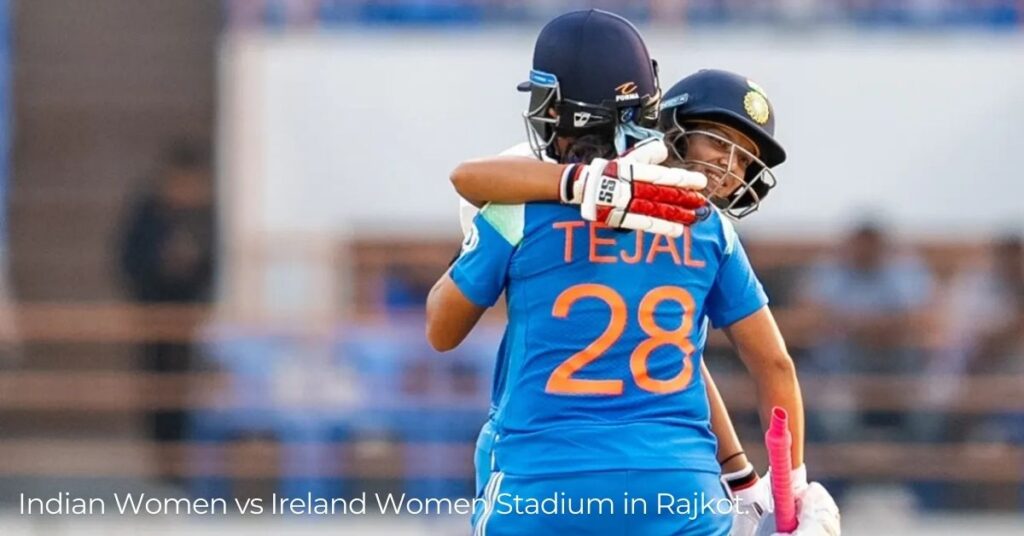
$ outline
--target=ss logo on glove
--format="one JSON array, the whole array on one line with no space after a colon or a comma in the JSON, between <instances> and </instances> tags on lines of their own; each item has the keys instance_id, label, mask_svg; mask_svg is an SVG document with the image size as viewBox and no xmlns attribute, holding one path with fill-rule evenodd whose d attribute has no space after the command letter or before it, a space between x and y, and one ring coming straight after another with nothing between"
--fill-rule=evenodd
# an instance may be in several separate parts
<instances>
[{"instance_id":1,"label":"ss logo on glove","mask_svg":"<svg viewBox=\"0 0 1024 536\"><path fill-rule=\"evenodd\" d=\"M598 195L598 202L611 204L614 199L614 193L618 182L615 179L603 178L600 187Z\"/></svg>"}]
</instances>

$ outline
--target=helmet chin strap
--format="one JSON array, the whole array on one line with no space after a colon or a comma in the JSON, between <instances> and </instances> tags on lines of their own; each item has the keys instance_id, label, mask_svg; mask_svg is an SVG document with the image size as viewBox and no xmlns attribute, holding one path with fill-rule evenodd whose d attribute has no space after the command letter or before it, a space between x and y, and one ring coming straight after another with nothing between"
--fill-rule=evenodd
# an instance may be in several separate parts
<instances>
[{"instance_id":1,"label":"helmet chin strap","mask_svg":"<svg viewBox=\"0 0 1024 536\"><path fill-rule=\"evenodd\" d=\"M653 137L663 140L664 134L656 130L638 126L632 121L628 121L617 126L615 132L615 147L618 154L624 153L629 147L628 138L632 138L636 141L641 141Z\"/></svg>"}]
</instances>

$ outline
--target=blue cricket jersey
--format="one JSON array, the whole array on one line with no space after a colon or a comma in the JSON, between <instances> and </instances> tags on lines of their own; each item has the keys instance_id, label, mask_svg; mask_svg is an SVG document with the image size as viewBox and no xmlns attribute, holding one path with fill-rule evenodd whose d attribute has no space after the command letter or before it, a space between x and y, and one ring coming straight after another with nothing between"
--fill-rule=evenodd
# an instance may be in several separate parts
<instances>
[{"instance_id":1,"label":"blue cricket jersey","mask_svg":"<svg viewBox=\"0 0 1024 536\"><path fill-rule=\"evenodd\" d=\"M709 326L726 327L761 309L768 302L731 225L716 209L708 219L692 226L679 238L610 229L581 219L578 208L551 203L531 203L523 205L487 205L475 219L450 276L466 297L479 306L491 307L504 291L508 305L508 323L496 365L492 402L493 462L499 470L512 474L536 475L623 469L667 469L718 472L717 442L710 429L709 409L700 364Z\"/></svg>"}]
</instances>

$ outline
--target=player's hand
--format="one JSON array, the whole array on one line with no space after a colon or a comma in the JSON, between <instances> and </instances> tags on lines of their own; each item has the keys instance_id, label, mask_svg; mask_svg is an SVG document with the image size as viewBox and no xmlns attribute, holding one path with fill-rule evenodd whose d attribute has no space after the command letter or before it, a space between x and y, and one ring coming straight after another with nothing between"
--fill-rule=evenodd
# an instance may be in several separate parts
<instances>
[{"instance_id":1,"label":"player's hand","mask_svg":"<svg viewBox=\"0 0 1024 536\"><path fill-rule=\"evenodd\" d=\"M802 465L792 471L791 479L796 502L797 518L798 524L797 529L790 533L777 533L773 502L769 502L771 513L761 518L754 534L758 536L784 536L788 534L799 536L837 536L841 535L840 513L834 500L825 488L816 482L808 483L806 466ZM766 474L760 481L770 482L770 474ZM771 499L770 488L767 493Z\"/></svg>"},{"instance_id":2,"label":"player's hand","mask_svg":"<svg viewBox=\"0 0 1024 536\"><path fill-rule=\"evenodd\" d=\"M735 507L731 536L754 536L757 532L762 520L772 511L772 498L769 480L762 478L758 478L753 466L748 464L745 469L732 473L724 474L721 479L727 487L734 501Z\"/></svg>"},{"instance_id":3,"label":"player's hand","mask_svg":"<svg viewBox=\"0 0 1024 536\"><path fill-rule=\"evenodd\" d=\"M769 515L762 519L762 525L759 529L758 534L770 534L774 536L841 536L840 513L835 501L825 488L815 481L808 485L806 489L796 497L796 503L798 524L797 529L789 533L782 533L774 532L775 523L774 514Z\"/></svg>"},{"instance_id":4,"label":"player's hand","mask_svg":"<svg viewBox=\"0 0 1024 536\"><path fill-rule=\"evenodd\" d=\"M563 203L580 205L583 218L590 221L599 221L613 228L647 231L676 237L682 234L685 226L694 223L706 215L708 200L699 192L706 187L707 178L701 173L656 165L667 157L667 149L660 140L641 143L629 154L614 160L595 159L588 165L579 164L568 167L563 175L561 193Z\"/></svg>"},{"instance_id":5,"label":"player's hand","mask_svg":"<svg viewBox=\"0 0 1024 536\"><path fill-rule=\"evenodd\" d=\"M808 483L806 474L806 467L802 465L793 471L791 477L797 508L798 528L791 533L776 533L776 522L774 512L774 506L770 485L770 473L757 480L752 465L738 472L723 475L722 479L735 500L736 507L731 536L784 536L788 534L800 536L839 536L841 527L839 510L834 500L825 488L816 482Z\"/></svg>"}]
</instances>

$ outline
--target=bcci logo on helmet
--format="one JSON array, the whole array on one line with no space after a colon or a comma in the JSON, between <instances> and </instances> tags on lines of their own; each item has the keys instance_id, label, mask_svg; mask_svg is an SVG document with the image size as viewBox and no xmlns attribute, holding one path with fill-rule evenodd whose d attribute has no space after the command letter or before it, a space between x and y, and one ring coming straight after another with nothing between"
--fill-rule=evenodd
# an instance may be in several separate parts
<instances>
[{"instance_id":1,"label":"bcci logo on helmet","mask_svg":"<svg viewBox=\"0 0 1024 536\"><path fill-rule=\"evenodd\" d=\"M638 92L638 85L634 82L630 81L616 87L617 94L615 98L616 102L639 100L640 96Z\"/></svg>"},{"instance_id":2,"label":"bcci logo on helmet","mask_svg":"<svg viewBox=\"0 0 1024 536\"><path fill-rule=\"evenodd\" d=\"M768 99L762 88L751 80L747 81L750 91L745 95L744 102L744 108L750 118L760 125L767 123L770 115L770 107Z\"/></svg>"}]
</instances>

